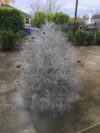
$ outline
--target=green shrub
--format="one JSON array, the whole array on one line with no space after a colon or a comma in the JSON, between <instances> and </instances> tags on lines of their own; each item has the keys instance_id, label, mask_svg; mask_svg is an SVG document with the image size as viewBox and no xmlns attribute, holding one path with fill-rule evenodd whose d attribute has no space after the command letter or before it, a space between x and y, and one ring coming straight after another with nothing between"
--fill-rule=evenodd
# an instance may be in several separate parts
<instances>
[{"instance_id":1,"label":"green shrub","mask_svg":"<svg viewBox=\"0 0 100 133\"><path fill-rule=\"evenodd\" d=\"M56 24L61 26L66 24L68 22L69 16L66 14L61 12L53 13L52 13L39 12L35 13L35 15L33 16L33 20L34 26L35 26L39 28L44 24L47 19L49 22L54 22Z\"/></svg>"},{"instance_id":2,"label":"green shrub","mask_svg":"<svg viewBox=\"0 0 100 133\"><path fill-rule=\"evenodd\" d=\"M95 40L94 36L94 33L93 32L89 32L81 30L79 30L75 33L74 38L74 43L80 45L91 45L95 43L94 38Z\"/></svg>"},{"instance_id":3,"label":"green shrub","mask_svg":"<svg viewBox=\"0 0 100 133\"><path fill-rule=\"evenodd\" d=\"M0 49L3 50L14 50L16 47L16 38L14 33L12 32L14 31L8 30L10 31L6 30L1 30L0 33Z\"/></svg>"},{"instance_id":4,"label":"green shrub","mask_svg":"<svg viewBox=\"0 0 100 133\"><path fill-rule=\"evenodd\" d=\"M93 44L94 42L94 34L91 32L86 32L86 43L89 44Z\"/></svg>"},{"instance_id":5,"label":"green shrub","mask_svg":"<svg viewBox=\"0 0 100 133\"><path fill-rule=\"evenodd\" d=\"M53 18L53 22L57 24L58 25L63 25L67 23L69 19L69 16L67 14L60 12L58 12L54 14Z\"/></svg>"},{"instance_id":6,"label":"green shrub","mask_svg":"<svg viewBox=\"0 0 100 133\"><path fill-rule=\"evenodd\" d=\"M23 29L24 25L24 19L21 11L18 10L14 8L6 7L0 7L0 30L5 30L3 29L8 30L14 30L12 31L16 32L20 30Z\"/></svg>"},{"instance_id":7,"label":"green shrub","mask_svg":"<svg viewBox=\"0 0 100 133\"><path fill-rule=\"evenodd\" d=\"M96 43L99 44L100 44L100 32L96 32Z\"/></svg>"},{"instance_id":8,"label":"green shrub","mask_svg":"<svg viewBox=\"0 0 100 133\"><path fill-rule=\"evenodd\" d=\"M83 24L81 25L85 24L84 20L80 18L77 18L76 21L77 24ZM75 22L75 18L70 17L68 21L68 23L73 25Z\"/></svg>"},{"instance_id":9,"label":"green shrub","mask_svg":"<svg viewBox=\"0 0 100 133\"><path fill-rule=\"evenodd\" d=\"M75 33L74 38L74 42L77 44L86 44L87 33L85 31L79 30Z\"/></svg>"},{"instance_id":10,"label":"green shrub","mask_svg":"<svg viewBox=\"0 0 100 133\"><path fill-rule=\"evenodd\" d=\"M42 12L38 12L34 14L36 15L33 17L33 22L35 27L39 28L45 23L46 17L46 13Z\"/></svg>"},{"instance_id":11,"label":"green shrub","mask_svg":"<svg viewBox=\"0 0 100 133\"><path fill-rule=\"evenodd\" d=\"M49 22L53 22L53 20L55 13L47 13L46 16L47 14L47 19Z\"/></svg>"},{"instance_id":12,"label":"green shrub","mask_svg":"<svg viewBox=\"0 0 100 133\"><path fill-rule=\"evenodd\" d=\"M24 39L26 36L27 35L26 32L22 31L24 30L19 30L16 34L16 38L19 40Z\"/></svg>"},{"instance_id":13,"label":"green shrub","mask_svg":"<svg viewBox=\"0 0 100 133\"><path fill-rule=\"evenodd\" d=\"M67 33L67 38L69 42L73 42L74 40L74 36L72 32L71 33Z\"/></svg>"}]
</instances>

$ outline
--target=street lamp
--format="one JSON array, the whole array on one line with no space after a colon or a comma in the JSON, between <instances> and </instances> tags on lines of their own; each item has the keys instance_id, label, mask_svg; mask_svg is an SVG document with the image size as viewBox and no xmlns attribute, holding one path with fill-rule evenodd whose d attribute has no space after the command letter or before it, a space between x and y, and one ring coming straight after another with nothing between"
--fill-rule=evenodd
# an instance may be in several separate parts
<instances>
[{"instance_id":1,"label":"street lamp","mask_svg":"<svg viewBox=\"0 0 100 133\"><path fill-rule=\"evenodd\" d=\"M77 17L78 5L78 0L76 0L75 11L74 19L74 23L73 34L75 34L76 30L76 23Z\"/></svg>"}]
</instances>

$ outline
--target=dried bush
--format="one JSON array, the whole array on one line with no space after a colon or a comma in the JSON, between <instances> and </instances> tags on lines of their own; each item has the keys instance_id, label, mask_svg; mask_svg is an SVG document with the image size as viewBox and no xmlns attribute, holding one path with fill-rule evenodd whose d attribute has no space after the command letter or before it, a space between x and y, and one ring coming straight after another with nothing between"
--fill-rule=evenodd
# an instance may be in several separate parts
<instances>
[{"instance_id":1,"label":"dried bush","mask_svg":"<svg viewBox=\"0 0 100 133\"><path fill-rule=\"evenodd\" d=\"M71 59L73 55L71 52L72 48L71 47L64 37L62 33L57 28L54 24L50 23L46 23L39 32L38 32L34 34L29 38L29 42L24 49L23 53L25 60L26 64L24 70L22 74L24 80L23 81L24 86L23 86L25 93L24 92L25 103L29 109L33 112L52 114L58 115L56 114L61 114L69 110L70 106L70 103L74 102L79 96L79 89L78 82L77 77L78 79L77 73L72 66L72 62L73 62ZM34 37L34 42L33 40Z\"/></svg>"}]
</instances>

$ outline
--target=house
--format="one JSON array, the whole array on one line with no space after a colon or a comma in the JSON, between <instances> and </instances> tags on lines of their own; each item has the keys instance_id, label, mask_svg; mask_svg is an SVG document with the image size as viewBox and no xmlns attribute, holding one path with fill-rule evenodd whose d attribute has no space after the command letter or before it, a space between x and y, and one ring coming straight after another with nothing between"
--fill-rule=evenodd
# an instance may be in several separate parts
<instances>
[{"instance_id":1,"label":"house","mask_svg":"<svg viewBox=\"0 0 100 133\"><path fill-rule=\"evenodd\" d=\"M30 15L23 12L24 20L24 24L25 28L31 28L31 16Z\"/></svg>"},{"instance_id":2,"label":"house","mask_svg":"<svg viewBox=\"0 0 100 133\"><path fill-rule=\"evenodd\" d=\"M83 16L83 19L85 23L86 24L85 29L89 30L93 30L95 28L99 30L100 32L100 13L97 13L93 14L93 12L90 12L88 16Z\"/></svg>"},{"instance_id":3,"label":"house","mask_svg":"<svg viewBox=\"0 0 100 133\"><path fill-rule=\"evenodd\" d=\"M100 13L93 14L93 12L89 12L89 15L85 16L83 16L83 19L86 24L93 24L100 25Z\"/></svg>"},{"instance_id":4,"label":"house","mask_svg":"<svg viewBox=\"0 0 100 133\"><path fill-rule=\"evenodd\" d=\"M100 25L100 14L94 14L91 19L91 23L94 24Z\"/></svg>"},{"instance_id":5,"label":"house","mask_svg":"<svg viewBox=\"0 0 100 133\"><path fill-rule=\"evenodd\" d=\"M92 18L92 10L91 12L90 10L89 15L87 15L83 16L83 21L87 24L92 24L91 20Z\"/></svg>"},{"instance_id":6,"label":"house","mask_svg":"<svg viewBox=\"0 0 100 133\"><path fill-rule=\"evenodd\" d=\"M24 27L27 28L31 28L31 16L28 14L22 11L24 18ZM5 7L16 8L11 6L12 5L4 4L0 4L0 7Z\"/></svg>"}]
</instances>

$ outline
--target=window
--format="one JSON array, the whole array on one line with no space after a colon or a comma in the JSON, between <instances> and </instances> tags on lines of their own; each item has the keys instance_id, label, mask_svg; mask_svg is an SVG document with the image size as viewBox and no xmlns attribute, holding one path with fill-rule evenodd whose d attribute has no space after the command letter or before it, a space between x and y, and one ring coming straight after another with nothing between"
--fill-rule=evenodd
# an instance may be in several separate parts
<instances>
[{"instance_id":1,"label":"window","mask_svg":"<svg viewBox=\"0 0 100 133\"><path fill-rule=\"evenodd\" d=\"M28 18L27 17L25 23L28 24L30 23L30 19Z\"/></svg>"}]
</instances>

